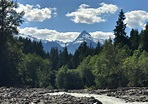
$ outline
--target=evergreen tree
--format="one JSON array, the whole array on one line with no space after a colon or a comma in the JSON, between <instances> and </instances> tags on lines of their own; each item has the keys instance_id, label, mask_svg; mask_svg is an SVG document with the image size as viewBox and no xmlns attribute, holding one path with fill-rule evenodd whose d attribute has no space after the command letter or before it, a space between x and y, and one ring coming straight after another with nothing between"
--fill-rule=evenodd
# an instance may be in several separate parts
<instances>
[{"instance_id":1,"label":"evergreen tree","mask_svg":"<svg viewBox=\"0 0 148 104\"><path fill-rule=\"evenodd\" d=\"M115 46L120 43L122 45L129 45L129 43L128 39L126 35L125 28L126 30L126 24L124 23L125 17L123 10L121 8L120 14L119 12L119 17L116 23L118 24L116 25L114 31L113 29L115 37L114 42Z\"/></svg>"},{"instance_id":2,"label":"evergreen tree","mask_svg":"<svg viewBox=\"0 0 148 104\"><path fill-rule=\"evenodd\" d=\"M0 86L3 85L7 86L16 84L17 82L18 84L18 74L19 72L18 67L22 59L22 54L20 49L18 49L18 45L16 41L13 38L12 34L16 34L18 33L17 29L17 25L18 26L23 22L22 19L21 19L24 13L23 12L19 13L16 12L14 8L18 7L17 6L17 3L9 0L0 0L0 51L1 49L0 54Z\"/></svg>"},{"instance_id":3,"label":"evergreen tree","mask_svg":"<svg viewBox=\"0 0 148 104\"><path fill-rule=\"evenodd\" d=\"M72 60L73 64L73 68L75 68L79 65L82 60L90 54L90 49L87 45L87 42L83 41L85 42L81 43L77 50L75 52L73 58L73 62Z\"/></svg>"},{"instance_id":4,"label":"evergreen tree","mask_svg":"<svg viewBox=\"0 0 148 104\"><path fill-rule=\"evenodd\" d=\"M139 43L139 35L138 30L136 30L132 29L130 33L130 39L129 37L131 44L131 49L133 50L138 49Z\"/></svg>"},{"instance_id":5,"label":"evergreen tree","mask_svg":"<svg viewBox=\"0 0 148 104\"><path fill-rule=\"evenodd\" d=\"M95 54L99 54L101 50L101 43L98 41L97 45L95 49Z\"/></svg>"},{"instance_id":6,"label":"evergreen tree","mask_svg":"<svg viewBox=\"0 0 148 104\"><path fill-rule=\"evenodd\" d=\"M52 60L51 64L52 68L52 70L57 70L58 69L59 55L58 49L53 47L53 49L52 47L49 55L51 60Z\"/></svg>"},{"instance_id":7,"label":"evergreen tree","mask_svg":"<svg viewBox=\"0 0 148 104\"><path fill-rule=\"evenodd\" d=\"M140 40L142 47L142 49L148 52L148 22L145 27L145 30L142 31L140 36Z\"/></svg>"},{"instance_id":8,"label":"evergreen tree","mask_svg":"<svg viewBox=\"0 0 148 104\"><path fill-rule=\"evenodd\" d=\"M24 12L19 13L17 12L16 11L14 8L17 8L17 3L9 0L1 0L0 3L0 36L2 41L4 38L4 42L5 40L8 36L13 34L13 33L17 34L18 33L17 28L17 26L19 26L21 22L22 24L23 20L21 19L24 14Z\"/></svg>"},{"instance_id":9,"label":"evergreen tree","mask_svg":"<svg viewBox=\"0 0 148 104\"><path fill-rule=\"evenodd\" d=\"M62 54L62 61L63 65L67 65L69 61L69 57L67 47L65 46L63 51Z\"/></svg>"},{"instance_id":10,"label":"evergreen tree","mask_svg":"<svg viewBox=\"0 0 148 104\"><path fill-rule=\"evenodd\" d=\"M18 37L20 38L16 40L19 41L21 45L22 50L24 54L32 53L33 54L34 53L42 57L43 58L45 58L46 54L44 50L43 49L42 42L40 41L41 42L33 41L32 41L29 39L28 38L24 39L22 37Z\"/></svg>"}]
</instances>

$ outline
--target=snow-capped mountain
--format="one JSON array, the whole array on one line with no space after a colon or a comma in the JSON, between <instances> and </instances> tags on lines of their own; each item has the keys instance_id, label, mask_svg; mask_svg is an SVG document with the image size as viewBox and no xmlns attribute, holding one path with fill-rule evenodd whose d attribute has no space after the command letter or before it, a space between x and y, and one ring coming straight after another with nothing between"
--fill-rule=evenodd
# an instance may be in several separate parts
<instances>
[{"instance_id":1,"label":"snow-capped mountain","mask_svg":"<svg viewBox=\"0 0 148 104\"><path fill-rule=\"evenodd\" d=\"M64 47L69 45L71 42L68 42L66 43L62 41L55 40L55 42L57 42L60 46Z\"/></svg>"},{"instance_id":2,"label":"snow-capped mountain","mask_svg":"<svg viewBox=\"0 0 148 104\"><path fill-rule=\"evenodd\" d=\"M78 47L79 47L82 42L86 41L88 46L92 45L90 46L92 47L96 47L97 43L95 42L94 41L93 37L85 30L80 33L80 34L73 42L65 43L61 41L55 40L56 41L51 41L45 40L47 41L43 40L45 41L42 40L44 50L47 51L51 51L49 50L53 47L56 47L60 50L64 49L62 48L66 46L67 46L68 52L73 54Z\"/></svg>"},{"instance_id":3,"label":"snow-capped mountain","mask_svg":"<svg viewBox=\"0 0 148 104\"><path fill-rule=\"evenodd\" d=\"M19 34L18 35L14 35L15 38L19 38L19 37L31 39L29 40L33 41L38 41L39 42L41 40L29 35Z\"/></svg>"},{"instance_id":4,"label":"snow-capped mountain","mask_svg":"<svg viewBox=\"0 0 148 104\"><path fill-rule=\"evenodd\" d=\"M96 47L97 43L96 44L93 40L93 37L85 30L83 31L82 31L78 37L72 42L67 46L68 52L73 53L74 53L76 49L80 46L81 43L85 41L86 43L87 41L87 45L92 47Z\"/></svg>"},{"instance_id":5,"label":"snow-capped mountain","mask_svg":"<svg viewBox=\"0 0 148 104\"><path fill-rule=\"evenodd\" d=\"M49 52L50 52L51 48L55 47L59 49L57 50L61 50L64 48L56 41L49 41L45 39L38 39L34 37L29 35L20 34L18 35L14 35L15 38L19 38L19 37L31 39L29 40L33 41L37 41L37 42L41 41L43 46L44 51ZM61 42L61 44L62 44L62 43Z\"/></svg>"},{"instance_id":6,"label":"snow-capped mountain","mask_svg":"<svg viewBox=\"0 0 148 104\"><path fill-rule=\"evenodd\" d=\"M42 41L43 47L43 48L46 52L50 52L51 48L54 48L52 47L57 48L59 49L57 50L62 50L64 48L55 41L45 41L47 42Z\"/></svg>"},{"instance_id":7,"label":"snow-capped mountain","mask_svg":"<svg viewBox=\"0 0 148 104\"><path fill-rule=\"evenodd\" d=\"M61 41L56 40L54 41L50 41L46 39L38 39L29 35L19 34L20 35L15 35L16 38L20 37L27 38L28 38L32 41L39 41L37 42L41 41L43 45L43 49L47 52L51 52L50 51L52 47L57 47L59 51L60 50L63 50L63 47L67 46L68 52L73 54L74 53L77 48L78 50L78 48L82 42L85 42L83 41L87 42L87 45L92 47L96 47L96 46L98 42L98 40L93 38L86 30L85 30L81 32L78 36L73 42L65 43ZM104 43L104 39L101 39L99 40L102 45Z\"/></svg>"}]
</instances>

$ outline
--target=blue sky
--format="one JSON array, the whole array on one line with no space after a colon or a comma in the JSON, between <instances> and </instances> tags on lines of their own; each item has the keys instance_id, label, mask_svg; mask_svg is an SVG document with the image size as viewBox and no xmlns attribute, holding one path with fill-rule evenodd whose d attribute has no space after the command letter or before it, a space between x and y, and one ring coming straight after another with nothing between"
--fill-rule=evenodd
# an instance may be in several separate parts
<instances>
[{"instance_id":1,"label":"blue sky","mask_svg":"<svg viewBox=\"0 0 148 104\"><path fill-rule=\"evenodd\" d=\"M122 8L124 12L126 17L125 23L127 23L127 33L128 35L131 28L133 28L141 30L144 26L147 21L148 23L148 0L143 0L145 1L139 0L16 0L19 4L18 11L25 11L24 20L25 20L23 24L19 27L20 33L22 33L26 35L31 35L35 37L40 39L55 40L59 40L65 42L73 41L79 34L81 31L86 30L96 39L106 39L110 37L114 37L113 32L114 27L115 29L116 22L118 18L118 14Z\"/></svg>"}]
</instances>

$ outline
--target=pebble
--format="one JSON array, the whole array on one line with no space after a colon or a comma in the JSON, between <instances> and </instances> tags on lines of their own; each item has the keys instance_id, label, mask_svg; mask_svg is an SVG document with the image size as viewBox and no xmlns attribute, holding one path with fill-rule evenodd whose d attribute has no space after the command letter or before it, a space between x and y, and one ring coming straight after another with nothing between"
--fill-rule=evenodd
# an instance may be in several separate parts
<instances>
[{"instance_id":1,"label":"pebble","mask_svg":"<svg viewBox=\"0 0 148 104\"><path fill-rule=\"evenodd\" d=\"M3 104L102 104L101 102L97 100L93 97L76 97L69 95L65 94L59 95L51 95L48 93L55 92L47 89L31 88L24 89L22 88L10 88L0 87L0 103ZM58 90L54 90L57 92L58 92Z\"/></svg>"}]
</instances>

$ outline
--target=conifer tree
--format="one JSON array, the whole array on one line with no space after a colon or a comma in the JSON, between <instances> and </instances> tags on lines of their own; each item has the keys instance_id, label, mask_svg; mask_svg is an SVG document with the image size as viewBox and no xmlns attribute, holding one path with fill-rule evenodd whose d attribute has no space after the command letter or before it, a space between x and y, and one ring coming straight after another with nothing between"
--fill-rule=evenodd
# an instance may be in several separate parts
<instances>
[{"instance_id":1,"label":"conifer tree","mask_svg":"<svg viewBox=\"0 0 148 104\"><path fill-rule=\"evenodd\" d=\"M0 35L1 39L3 39L9 35L13 34L13 33L17 34L18 33L17 28L22 22L23 22L22 17L24 14L24 12L18 13L15 8L17 8L17 3L9 0L0 0Z\"/></svg>"},{"instance_id":2,"label":"conifer tree","mask_svg":"<svg viewBox=\"0 0 148 104\"><path fill-rule=\"evenodd\" d=\"M141 32L141 37L140 41L142 45L142 49L148 52L148 23L147 23L144 30Z\"/></svg>"},{"instance_id":3,"label":"conifer tree","mask_svg":"<svg viewBox=\"0 0 148 104\"><path fill-rule=\"evenodd\" d=\"M136 30L132 29L130 33L130 39L129 37L131 44L131 49L133 50L138 49L139 43L139 35L138 30Z\"/></svg>"},{"instance_id":4,"label":"conifer tree","mask_svg":"<svg viewBox=\"0 0 148 104\"><path fill-rule=\"evenodd\" d=\"M121 8L120 14L119 12L119 17L116 23L118 24L116 25L114 31L113 29L115 37L114 42L115 46L120 43L123 45L129 45L129 44L126 34L125 30L126 28L126 24L124 23L125 17L123 10Z\"/></svg>"},{"instance_id":5,"label":"conifer tree","mask_svg":"<svg viewBox=\"0 0 148 104\"><path fill-rule=\"evenodd\" d=\"M101 50L101 43L98 41L97 45L95 49L95 54L99 54Z\"/></svg>"},{"instance_id":6,"label":"conifer tree","mask_svg":"<svg viewBox=\"0 0 148 104\"><path fill-rule=\"evenodd\" d=\"M17 13L15 8L17 7L17 3L9 0L0 0L0 86L3 85L11 85L15 83L17 83L18 77L17 79L18 69L18 64L20 63L21 57L21 53L20 49L18 49L17 43L13 38L12 34L18 34L17 27L24 21L21 19L24 13L23 12L19 13Z\"/></svg>"}]
</instances>

